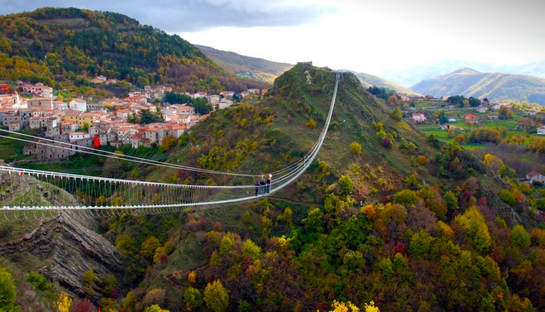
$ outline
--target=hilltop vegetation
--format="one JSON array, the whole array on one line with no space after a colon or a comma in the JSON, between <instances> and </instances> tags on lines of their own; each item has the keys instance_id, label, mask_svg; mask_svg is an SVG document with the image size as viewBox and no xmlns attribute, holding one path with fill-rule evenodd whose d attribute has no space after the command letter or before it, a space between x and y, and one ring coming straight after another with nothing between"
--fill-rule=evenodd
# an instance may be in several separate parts
<instances>
[{"instance_id":1,"label":"hilltop vegetation","mask_svg":"<svg viewBox=\"0 0 545 312\"><path fill-rule=\"evenodd\" d=\"M150 84L170 84L188 91L207 91L216 92L223 89L242 90L251 87L264 87L263 83L238 78L222 69L205 56L199 49L176 35L169 35L150 26L140 25L136 20L120 14L70 8L64 9L44 8L30 12L0 16L0 79L14 80L40 81L59 87L89 85L88 80L97 75L104 75L111 79L123 80L141 87Z\"/></svg>"},{"instance_id":2,"label":"hilltop vegetation","mask_svg":"<svg viewBox=\"0 0 545 312\"><path fill-rule=\"evenodd\" d=\"M463 69L436 78L422 81L410 88L419 93L436 97L456 95L460 95L471 96L479 98L487 98L493 101L503 101L512 100L521 102L526 101L545 105L545 79L530 76L518 75L510 75L498 73L483 73L470 69Z\"/></svg>"},{"instance_id":3,"label":"hilltop vegetation","mask_svg":"<svg viewBox=\"0 0 545 312\"><path fill-rule=\"evenodd\" d=\"M218 50L210 47L202 46L197 46L203 53L224 69L233 73L241 77L250 78L273 84L275 78L277 77L293 66L294 65L270 61L260 58L251 57L245 56L232 52Z\"/></svg>"}]
</instances>

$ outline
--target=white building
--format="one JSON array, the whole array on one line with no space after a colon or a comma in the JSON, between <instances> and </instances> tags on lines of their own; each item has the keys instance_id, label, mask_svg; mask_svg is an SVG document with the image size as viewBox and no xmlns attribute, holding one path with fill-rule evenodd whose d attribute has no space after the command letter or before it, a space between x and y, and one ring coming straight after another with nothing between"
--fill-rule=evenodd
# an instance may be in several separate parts
<instances>
[{"instance_id":1,"label":"white building","mask_svg":"<svg viewBox=\"0 0 545 312\"><path fill-rule=\"evenodd\" d=\"M486 106L480 105L482 106L478 106L476 109L477 112L481 113L485 113L488 109Z\"/></svg>"},{"instance_id":2,"label":"white building","mask_svg":"<svg viewBox=\"0 0 545 312\"><path fill-rule=\"evenodd\" d=\"M77 99L73 99L69 104L69 107L71 110L83 112L87 111L87 102L84 100L80 98L75 98Z\"/></svg>"},{"instance_id":3,"label":"white building","mask_svg":"<svg viewBox=\"0 0 545 312\"><path fill-rule=\"evenodd\" d=\"M232 104L233 106L233 102L232 100L222 99L219 104L219 109L224 109L231 106Z\"/></svg>"},{"instance_id":4,"label":"white building","mask_svg":"<svg viewBox=\"0 0 545 312\"><path fill-rule=\"evenodd\" d=\"M71 132L69 135L69 139L71 142L84 139L88 139L90 138L90 134L89 133L81 132Z\"/></svg>"},{"instance_id":5,"label":"white building","mask_svg":"<svg viewBox=\"0 0 545 312\"><path fill-rule=\"evenodd\" d=\"M416 123L423 123L427 120L426 116L422 113L413 113L412 116L413 121Z\"/></svg>"},{"instance_id":6,"label":"white building","mask_svg":"<svg viewBox=\"0 0 545 312\"><path fill-rule=\"evenodd\" d=\"M545 184L545 176L535 171L532 171L526 175L526 179L531 183L538 183Z\"/></svg>"}]
</instances>

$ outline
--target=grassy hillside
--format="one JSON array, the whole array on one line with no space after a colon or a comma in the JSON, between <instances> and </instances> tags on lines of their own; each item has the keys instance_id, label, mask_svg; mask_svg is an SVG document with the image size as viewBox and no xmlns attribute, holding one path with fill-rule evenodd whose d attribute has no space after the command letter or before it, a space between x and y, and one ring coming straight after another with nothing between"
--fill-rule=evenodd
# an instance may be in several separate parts
<instances>
[{"instance_id":1,"label":"grassy hillside","mask_svg":"<svg viewBox=\"0 0 545 312\"><path fill-rule=\"evenodd\" d=\"M141 25L134 19L120 14L70 8L64 9L44 8L30 12L0 16L0 79L42 81L52 85L56 82L67 84L85 85L88 79L100 74L112 79L124 80L139 86L164 83L171 84L187 90L201 90L216 91L224 88L238 90L250 87L263 87L262 83L238 78L222 69L210 60L197 48L176 35L169 35L162 31L149 26Z\"/></svg>"},{"instance_id":2,"label":"grassy hillside","mask_svg":"<svg viewBox=\"0 0 545 312\"><path fill-rule=\"evenodd\" d=\"M545 79L530 76L518 75L510 75L498 73L483 73L470 69L464 69L433 79L425 80L413 86L411 89L422 94L431 95L438 97L442 96L459 95L471 96L479 98L486 98L496 101L505 101L509 100L518 101L528 101L545 105Z\"/></svg>"},{"instance_id":3,"label":"grassy hillside","mask_svg":"<svg viewBox=\"0 0 545 312\"><path fill-rule=\"evenodd\" d=\"M377 87L390 89L395 91L399 93L402 93L410 95L417 95L419 94L409 89L380 77L364 73L357 73L356 76L361 80L362 84L366 87L375 86Z\"/></svg>"},{"instance_id":4,"label":"grassy hillside","mask_svg":"<svg viewBox=\"0 0 545 312\"><path fill-rule=\"evenodd\" d=\"M260 58L246 56L231 52L219 50L210 47L202 46L197 46L204 54L224 69L241 77L263 81L272 84L274 79L293 66L294 65L270 61Z\"/></svg>"}]
</instances>

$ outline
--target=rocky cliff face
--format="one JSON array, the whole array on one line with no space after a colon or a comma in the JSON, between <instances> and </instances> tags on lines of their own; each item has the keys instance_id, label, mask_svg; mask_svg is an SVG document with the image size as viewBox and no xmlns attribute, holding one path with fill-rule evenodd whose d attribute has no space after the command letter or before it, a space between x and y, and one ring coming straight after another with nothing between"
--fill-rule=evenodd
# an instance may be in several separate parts
<instances>
[{"instance_id":1,"label":"rocky cliff face","mask_svg":"<svg viewBox=\"0 0 545 312\"><path fill-rule=\"evenodd\" d=\"M82 281L82 277L85 272L91 269L100 277L106 277L109 273L119 276L125 272L122 263L122 256L112 244L103 237L88 228L89 224L83 224L81 217L61 211L56 217L41 219L35 228L18 238L7 242L0 242L0 256L8 258L14 254L34 256L43 262L44 266L38 270L51 280L58 281L60 285L70 292L79 295L93 296L85 291L85 286ZM102 292L102 286L97 282L94 290L95 296Z\"/></svg>"},{"instance_id":2,"label":"rocky cliff face","mask_svg":"<svg viewBox=\"0 0 545 312\"><path fill-rule=\"evenodd\" d=\"M70 212L7 212L0 214L0 257L7 259L23 271L38 271L64 288L71 293L97 299L103 291L101 282L95 283L95 289L89 293L81 280L85 272L92 269L101 280L109 274L113 274L117 277L121 277L125 271L122 264L123 258L116 248L106 239L94 231L97 227L93 218ZM44 205L58 205L77 204L77 199L63 190L53 185L28 176L19 177L15 175L0 174L0 203L4 205Z\"/></svg>"}]
</instances>

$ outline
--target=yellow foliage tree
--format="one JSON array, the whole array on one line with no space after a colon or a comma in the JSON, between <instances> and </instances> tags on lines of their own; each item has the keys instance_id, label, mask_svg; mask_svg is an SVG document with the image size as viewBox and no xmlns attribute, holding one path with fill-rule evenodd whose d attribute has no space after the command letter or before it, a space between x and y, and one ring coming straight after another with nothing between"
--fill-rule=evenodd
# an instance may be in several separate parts
<instances>
[{"instance_id":1,"label":"yellow foliage tree","mask_svg":"<svg viewBox=\"0 0 545 312\"><path fill-rule=\"evenodd\" d=\"M54 302L53 307L55 311L60 312L70 312L71 302L72 304L72 299L64 292L60 292L59 295L58 299Z\"/></svg>"},{"instance_id":2,"label":"yellow foliage tree","mask_svg":"<svg viewBox=\"0 0 545 312\"><path fill-rule=\"evenodd\" d=\"M192 271L188 273L188 279L189 283L193 284L194 282L195 284L196 278L196 273L193 271Z\"/></svg>"},{"instance_id":3,"label":"yellow foliage tree","mask_svg":"<svg viewBox=\"0 0 545 312\"><path fill-rule=\"evenodd\" d=\"M504 165L503 161L494 155L489 153L486 153L482 162L495 172L499 172L497 171Z\"/></svg>"},{"instance_id":4,"label":"yellow foliage tree","mask_svg":"<svg viewBox=\"0 0 545 312\"><path fill-rule=\"evenodd\" d=\"M315 120L313 119L311 119L307 121L306 126L309 128L316 128L317 124Z\"/></svg>"},{"instance_id":5,"label":"yellow foliage tree","mask_svg":"<svg viewBox=\"0 0 545 312\"><path fill-rule=\"evenodd\" d=\"M379 308L375 306L374 301L371 301L369 304L365 304L364 309L365 307L365 312L380 312Z\"/></svg>"},{"instance_id":6,"label":"yellow foliage tree","mask_svg":"<svg viewBox=\"0 0 545 312\"><path fill-rule=\"evenodd\" d=\"M334 309L329 312L358 312L361 310L360 309L349 301L347 303L343 302L340 302L336 300L335 299L332 305L333 308Z\"/></svg>"}]
</instances>

